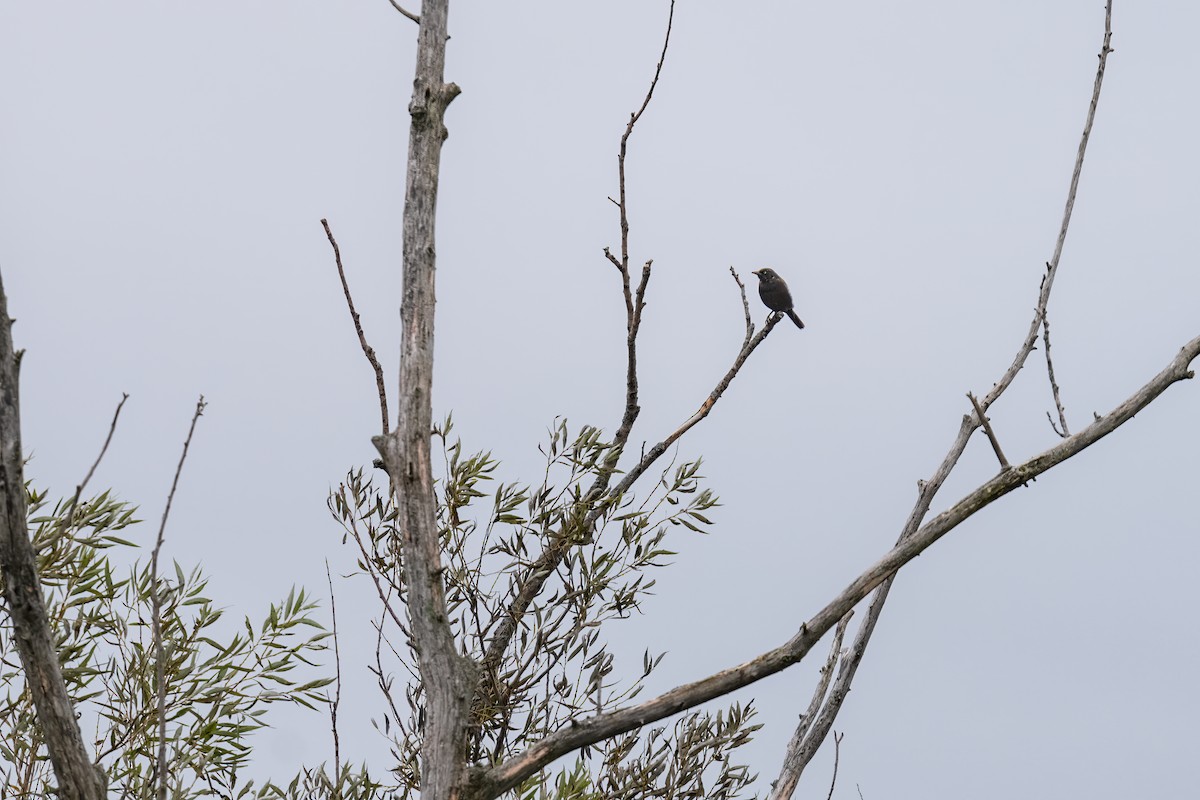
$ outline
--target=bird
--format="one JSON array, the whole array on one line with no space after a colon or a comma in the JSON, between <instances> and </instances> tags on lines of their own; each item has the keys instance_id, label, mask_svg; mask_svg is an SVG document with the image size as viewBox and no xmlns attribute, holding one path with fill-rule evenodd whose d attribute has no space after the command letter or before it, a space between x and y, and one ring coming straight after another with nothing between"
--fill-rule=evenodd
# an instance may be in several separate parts
<instances>
[{"instance_id":1,"label":"bird","mask_svg":"<svg viewBox=\"0 0 1200 800\"><path fill-rule=\"evenodd\" d=\"M794 311L794 303L786 283L771 267L751 271L759 278L759 295L764 304L773 312L784 312L801 330L805 327L803 322Z\"/></svg>"}]
</instances>

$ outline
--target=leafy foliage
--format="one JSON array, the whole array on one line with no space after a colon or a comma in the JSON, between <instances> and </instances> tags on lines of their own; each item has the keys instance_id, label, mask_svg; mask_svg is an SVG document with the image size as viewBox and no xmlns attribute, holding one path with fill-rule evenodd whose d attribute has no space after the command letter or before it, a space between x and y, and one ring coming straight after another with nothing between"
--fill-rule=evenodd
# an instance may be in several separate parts
<instances>
[{"instance_id":1,"label":"leafy foliage","mask_svg":"<svg viewBox=\"0 0 1200 800\"><path fill-rule=\"evenodd\" d=\"M153 797L157 724L157 689L150 619L154 582L147 565L135 561L122 574L111 556L114 548L133 548L133 542L116 535L136 522L134 509L105 493L75 506L61 501L48 510L47 494L29 490L29 525L68 692L83 720L94 722L93 745L115 796ZM198 568L186 572L176 563L173 577L157 580L162 603L169 784L171 797L246 796L254 790L250 783L239 786L238 774L250 757L249 735L266 725L264 714L273 702L299 703L310 708L326 702L320 689L331 679L300 681L291 676L323 650L327 633L310 615L315 607L303 590L294 590L257 625L245 617L238 632L221 639L221 612L206 595L206 580ZM0 741L0 798L49 796L53 778L12 638L11 620L0 610Z\"/></svg>"},{"instance_id":2,"label":"leafy foliage","mask_svg":"<svg viewBox=\"0 0 1200 800\"><path fill-rule=\"evenodd\" d=\"M590 491L617 455L595 427L571 435L565 421L557 421L544 448L543 478L533 486L495 481L499 463L488 453L465 455L448 418L437 432L443 445L444 476L439 483L439 523L451 624L464 652L482 662L515 598L544 564L554 563L510 641L479 686L467 756L474 763L496 763L584 715L613 709L635 697L664 656L645 651L633 678L623 680L602 633L603 626L639 611L655 584L649 570L667 565L674 554L665 541L673 527L702 532L718 499L700 485L700 461L667 466L645 499ZM156 580L162 606L168 789L171 797L380 800L418 795L424 698L402 608L406 595L394 506L389 493L357 469L330 496L329 507L359 551L358 567L377 588L381 606L372 668L387 705L375 724L394 744L390 784L376 782L365 767L305 768L285 785L238 780L252 754L250 735L265 725L269 706L282 701L315 709L328 703L324 689L334 679L294 677L315 665L329 635L312 615L316 606L303 590L293 590L257 624L246 618L230 632L200 570L174 566L173 575ZM121 534L136 522L134 509L105 493L84 502L48 504L47 494L29 491L29 525L70 698L92 731L96 758L109 776L111 792L122 797L152 798L155 780L158 718L151 608L156 586L148 566L132 559L133 543ZM636 731L586 749L571 769L541 772L512 793L521 799L735 797L754 779L729 756L756 731L752 709L735 706L724 712L687 714L670 727ZM0 799L48 796L53 792L53 777L11 637L11 621L0 613ZM406 670L406 680L396 682L395 669Z\"/></svg>"},{"instance_id":3,"label":"leafy foliage","mask_svg":"<svg viewBox=\"0 0 1200 800\"><path fill-rule=\"evenodd\" d=\"M487 451L465 456L461 441L450 441L452 422L449 417L435 432L443 443L443 476L439 483L439 524L450 622L464 653L482 663L514 599L545 564L544 554L553 547L561 554L494 669L483 674L471 721L468 762L496 763L586 714L608 711L637 696L664 654L643 653L640 673L630 680L618 680L615 658L602 636L602 626L638 611L655 584L648 571L666 565L674 554L664 542L673 526L699 532L712 523L705 513L719 502L700 482L700 461L668 465L646 498L590 492L603 470L611 470L616 453L597 428L585 427L572 436L564 419L556 422L544 447L545 469L537 485L496 482L497 462ZM729 765L728 753L747 741L757 726L748 724L754 710L735 707L724 713L686 715L673 728L636 732L588 749L576 770L551 779L546 771L516 791L519 797L675 797L711 782L717 797L733 797L752 780L744 768ZM360 470L353 470L329 498L330 511L359 550L358 568L373 582L381 602L374 671L387 705L376 726L392 739L397 762L394 769L403 797L420 789L419 747L424 717L424 701L403 610L406 595L394 506L388 493ZM408 674L398 686L395 667Z\"/></svg>"}]
</instances>

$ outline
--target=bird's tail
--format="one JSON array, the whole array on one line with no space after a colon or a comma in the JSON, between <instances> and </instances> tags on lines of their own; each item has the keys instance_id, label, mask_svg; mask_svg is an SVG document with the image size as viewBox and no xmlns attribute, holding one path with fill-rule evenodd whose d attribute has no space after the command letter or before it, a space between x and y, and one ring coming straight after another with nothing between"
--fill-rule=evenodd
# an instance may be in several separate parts
<instances>
[{"instance_id":1,"label":"bird's tail","mask_svg":"<svg viewBox=\"0 0 1200 800\"><path fill-rule=\"evenodd\" d=\"M798 328L803 329L805 326L803 322L797 315L793 310L789 309L785 312L795 324Z\"/></svg>"}]
</instances>

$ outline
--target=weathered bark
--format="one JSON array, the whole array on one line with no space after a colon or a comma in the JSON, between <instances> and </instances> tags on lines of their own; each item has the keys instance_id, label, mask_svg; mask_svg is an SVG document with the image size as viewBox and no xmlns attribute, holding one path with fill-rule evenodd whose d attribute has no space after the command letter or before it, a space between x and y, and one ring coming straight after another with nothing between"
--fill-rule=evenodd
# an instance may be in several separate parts
<instances>
[{"instance_id":1,"label":"weathered bark","mask_svg":"<svg viewBox=\"0 0 1200 800\"><path fill-rule=\"evenodd\" d=\"M59 787L59 796L67 800L98 800L106 795L104 774L91 763L62 676L54 637L50 627L36 566L36 556L28 534L26 492L24 483L19 410L19 355L14 352L6 298L0 280L0 573L3 577L4 597L12 622L16 645Z\"/></svg>"},{"instance_id":2,"label":"weathered bark","mask_svg":"<svg viewBox=\"0 0 1200 800\"><path fill-rule=\"evenodd\" d=\"M394 433L374 439L391 479L397 503L410 626L426 697L426 714L421 756L421 796L426 800L448 800L456 795L464 773L467 711L475 685L475 666L457 650L446 609L431 460L431 390L433 367L435 284L435 221L441 147L448 133L443 122L446 108L459 92L457 85L443 83L448 0L429 0L422 5L413 96L409 108L411 120L403 228L403 290L398 423Z\"/></svg>"}]
</instances>

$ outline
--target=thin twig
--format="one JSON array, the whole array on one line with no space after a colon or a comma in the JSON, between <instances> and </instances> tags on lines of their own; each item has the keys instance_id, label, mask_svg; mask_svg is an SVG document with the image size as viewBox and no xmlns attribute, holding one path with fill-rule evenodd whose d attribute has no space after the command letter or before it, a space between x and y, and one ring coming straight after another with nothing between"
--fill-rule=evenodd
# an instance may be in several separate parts
<instances>
[{"instance_id":1,"label":"thin twig","mask_svg":"<svg viewBox=\"0 0 1200 800\"><path fill-rule=\"evenodd\" d=\"M974 408L976 414L987 436L998 459L1002 470L1006 470L1011 468L1001 449L1000 445L991 424L989 419L986 415L979 401L973 393L968 392L967 396L970 400Z\"/></svg>"},{"instance_id":2,"label":"thin twig","mask_svg":"<svg viewBox=\"0 0 1200 800\"><path fill-rule=\"evenodd\" d=\"M201 395L196 406L168 496L161 521L151 559L152 615L152 637L155 650L156 672L158 746L157 761L157 796L159 800L166 800L167 794L166 753L166 727L165 708L166 694L161 612L161 592L158 583L158 561L164 538L165 528L182 471L197 423L207 404Z\"/></svg>"},{"instance_id":3,"label":"thin twig","mask_svg":"<svg viewBox=\"0 0 1200 800\"><path fill-rule=\"evenodd\" d=\"M731 264L729 270L739 289L740 294L743 307L746 330L746 340L748 341L753 336L754 328L746 292L746 288L735 269Z\"/></svg>"},{"instance_id":4,"label":"thin twig","mask_svg":"<svg viewBox=\"0 0 1200 800\"><path fill-rule=\"evenodd\" d=\"M339 638L336 613L336 601L328 559L325 563L330 596L330 603L332 626L332 632L335 660L335 693L330 705L330 713L334 752L333 796L334 800L340 800L340 782L337 777L341 771L340 745L338 725L338 715L342 685L340 658Z\"/></svg>"},{"instance_id":5,"label":"thin twig","mask_svg":"<svg viewBox=\"0 0 1200 800\"><path fill-rule=\"evenodd\" d=\"M102 460L113 438L119 417L123 407L129 397L129 393L123 393L122 399L118 404L114 413L107 436L97 457L80 484L78 485L65 514L61 516L63 528L69 528L73 521L73 514L83 492Z\"/></svg>"},{"instance_id":6,"label":"thin twig","mask_svg":"<svg viewBox=\"0 0 1200 800\"><path fill-rule=\"evenodd\" d=\"M338 244L326 219L320 219L334 253L336 265L346 300L361 347L375 374L377 391L380 407L382 432L385 436L389 433L389 415L384 374L375 352L366 340L360 317L356 310L345 274Z\"/></svg>"},{"instance_id":7,"label":"thin twig","mask_svg":"<svg viewBox=\"0 0 1200 800\"><path fill-rule=\"evenodd\" d=\"M1044 349L1049 380L1061 427L1055 425L1054 420L1050 419L1051 428L1062 438L1067 438L1070 434L1065 415L1065 410L1061 400L1060 389L1056 382L1053 364L1051 357L1050 326L1047 315L1043 314L1042 322Z\"/></svg>"},{"instance_id":8,"label":"thin twig","mask_svg":"<svg viewBox=\"0 0 1200 800\"><path fill-rule=\"evenodd\" d=\"M405 17L420 25L420 16L413 14L402 7L397 0L389 0L392 6Z\"/></svg>"},{"instance_id":9,"label":"thin twig","mask_svg":"<svg viewBox=\"0 0 1200 800\"><path fill-rule=\"evenodd\" d=\"M1048 266L1047 282L1052 283L1059 264L1072 214L1082 170L1083 163L1097 108L1108 56L1112 51L1111 45L1112 28L1111 30L1112 0L1106 0L1105 29L1101 51L1098 56L1099 62L1088 112L1078 148L1066 203L1053 255Z\"/></svg>"},{"instance_id":10,"label":"thin twig","mask_svg":"<svg viewBox=\"0 0 1200 800\"><path fill-rule=\"evenodd\" d=\"M840 742L845 734L840 734L835 731L833 735L835 748L833 769L832 774L830 788L827 796L827 800L832 800L833 793L836 785L840 756Z\"/></svg>"}]
</instances>

